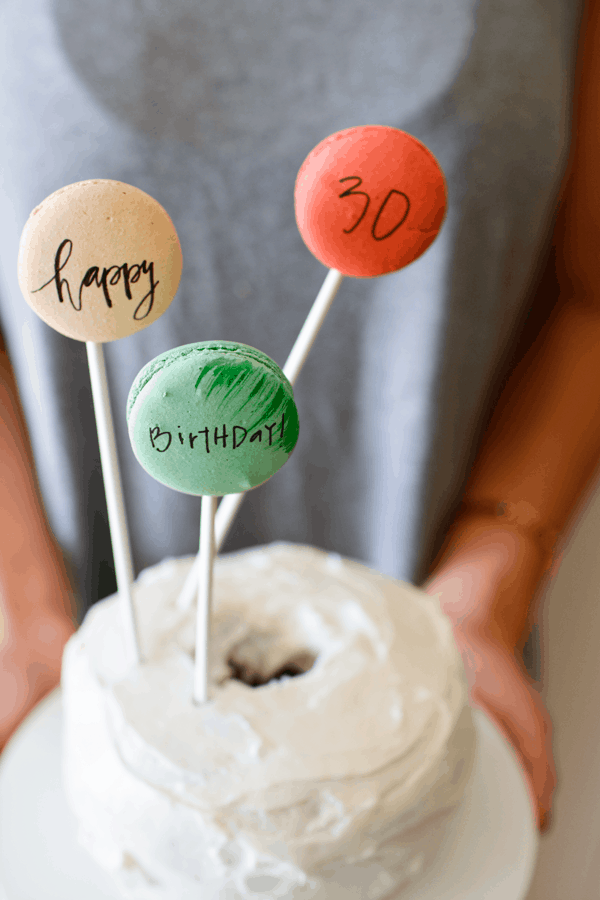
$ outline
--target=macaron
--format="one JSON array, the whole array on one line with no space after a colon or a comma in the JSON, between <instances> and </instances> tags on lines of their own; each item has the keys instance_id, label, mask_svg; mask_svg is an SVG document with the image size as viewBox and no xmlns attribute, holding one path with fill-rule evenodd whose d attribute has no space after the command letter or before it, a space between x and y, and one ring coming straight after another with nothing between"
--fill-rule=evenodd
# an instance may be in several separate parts
<instances>
[{"instance_id":1,"label":"macaron","mask_svg":"<svg viewBox=\"0 0 600 900\"><path fill-rule=\"evenodd\" d=\"M193 495L220 495L247 491L265 482L287 461L298 439L299 421L291 385L277 364L264 353L247 345L225 341L208 341L180 346L157 356L139 372L130 390L126 411L129 434L134 454L145 470L160 482L176 490Z\"/></svg>"},{"instance_id":2,"label":"macaron","mask_svg":"<svg viewBox=\"0 0 600 900\"><path fill-rule=\"evenodd\" d=\"M378 125L369 125L342 130L327 137L310 152L299 170L295 187L295 210L298 229L309 250L325 265L352 277L374 277L396 271L417 259L431 244L440 229L446 210L446 191L443 173L432 152L416 138L396 128Z\"/></svg>"},{"instance_id":3,"label":"macaron","mask_svg":"<svg viewBox=\"0 0 600 900\"><path fill-rule=\"evenodd\" d=\"M33 210L24 228L19 247L18 270L19 283L26 301L49 326L67 336L81 341L106 342L130 335L150 325L166 311L176 293L182 270L182 255L176 230L166 211L156 200L138 188L114 180L98 179L74 183L57 190Z\"/></svg>"}]
</instances>

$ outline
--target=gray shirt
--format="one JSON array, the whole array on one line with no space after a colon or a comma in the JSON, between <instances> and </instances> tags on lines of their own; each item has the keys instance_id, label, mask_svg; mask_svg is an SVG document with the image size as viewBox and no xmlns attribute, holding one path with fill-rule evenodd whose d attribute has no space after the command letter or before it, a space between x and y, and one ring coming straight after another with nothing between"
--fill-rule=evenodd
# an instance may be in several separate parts
<instances>
[{"instance_id":1,"label":"gray shirt","mask_svg":"<svg viewBox=\"0 0 600 900\"><path fill-rule=\"evenodd\" d=\"M19 235L32 207L63 184L87 178L113 178L139 186L167 208L181 239L185 267L179 292L165 316L142 333L105 346L136 568L170 555L194 552L198 538L199 500L171 491L151 479L132 457L123 412L129 388L140 367L159 352L179 344L216 338L241 341L259 347L282 365L326 273L305 247L293 221L293 185L298 168L315 143L338 129L369 122L397 126L415 135L433 150L446 174L450 211L439 237L422 258L400 272L375 280L346 279L295 389L302 434L289 463L266 484L251 493L230 536L228 548L277 539L312 543L363 560L397 577L417 578L464 483L499 362L515 334L537 261L546 243L566 159L572 78L580 5L569 0L436 0L126 0L4 0L0 5L0 234L0 322L19 383L50 523L79 575L86 604L100 594L111 561L84 346L49 330L26 306L16 282L16 263Z\"/></svg>"}]
</instances>

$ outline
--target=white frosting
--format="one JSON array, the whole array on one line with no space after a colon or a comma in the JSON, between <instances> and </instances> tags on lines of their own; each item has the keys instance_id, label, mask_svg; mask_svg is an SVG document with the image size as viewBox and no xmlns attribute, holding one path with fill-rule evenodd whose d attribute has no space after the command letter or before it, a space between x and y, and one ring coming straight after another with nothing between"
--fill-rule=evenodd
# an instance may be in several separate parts
<instances>
[{"instance_id":1,"label":"white frosting","mask_svg":"<svg viewBox=\"0 0 600 900\"><path fill-rule=\"evenodd\" d=\"M387 578L365 567L308 547L277 544L217 559L211 651L211 700L201 707L192 701L194 613L178 610L176 601L191 560L168 560L142 573L133 590L145 664L126 673L118 605L112 597L94 607L66 648L63 670L65 717L65 783L85 847L114 875L126 895L145 900L239 900L243 898L385 898L422 870L441 838L447 814L460 800L473 760L475 739L462 667L449 624L436 601L410 585ZM232 678L228 659L266 679L293 660L308 672L252 687Z\"/></svg>"}]
</instances>

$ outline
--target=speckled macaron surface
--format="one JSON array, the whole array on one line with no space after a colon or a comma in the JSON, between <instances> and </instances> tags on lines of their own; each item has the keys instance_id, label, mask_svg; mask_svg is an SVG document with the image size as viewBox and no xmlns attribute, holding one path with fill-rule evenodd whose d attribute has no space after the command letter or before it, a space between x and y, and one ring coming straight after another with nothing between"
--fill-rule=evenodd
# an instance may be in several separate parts
<instances>
[{"instance_id":1,"label":"speckled macaron surface","mask_svg":"<svg viewBox=\"0 0 600 900\"><path fill-rule=\"evenodd\" d=\"M299 423L291 385L275 362L262 352L243 344L224 341L209 341L181 346L160 355L146 365L138 374L130 390L127 406L127 421L132 448L140 464L157 480L177 490L194 495L221 495L246 491L266 481L286 462L298 439Z\"/></svg>"},{"instance_id":2,"label":"speckled macaron surface","mask_svg":"<svg viewBox=\"0 0 600 900\"><path fill-rule=\"evenodd\" d=\"M31 214L23 230L19 251L18 270L20 287L27 302L48 325L66 336L83 341L106 342L130 335L150 325L166 311L176 293L182 271L182 255L176 230L168 214L158 202L140 189L117 181L99 179L79 182L63 187L45 199Z\"/></svg>"},{"instance_id":3,"label":"speckled macaron surface","mask_svg":"<svg viewBox=\"0 0 600 900\"><path fill-rule=\"evenodd\" d=\"M325 265L353 277L377 277L397 270L416 260L430 245L438 233L445 215L446 193L444 175L434 155L415 137L396 128L378 125L365 125L336 132L319 143L306 158L298 173L295 189L295 209L298 228L308 248Z\"/></svg>"}]
</instances>

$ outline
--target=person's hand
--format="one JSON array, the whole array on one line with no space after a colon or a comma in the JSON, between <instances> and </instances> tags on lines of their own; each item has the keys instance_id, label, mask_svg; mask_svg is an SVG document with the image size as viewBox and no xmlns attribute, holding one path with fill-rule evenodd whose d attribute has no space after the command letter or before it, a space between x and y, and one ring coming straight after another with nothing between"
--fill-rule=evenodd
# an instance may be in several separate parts
<instances>
[{"instance_id":1,"label":"person's hand","mask_svg":"<svg viewBox=\"0 0 600 900\"><path fill-rule=\"evenodd\" d=\"M463 659L473 705L482 708L490 717L515 750L526 780L539 828L543 831L549 827L553 792L556 785L556 773L551 744L552 730L551 719L539 693L516 654L515 645L496 623L492 610L498 616L495 580L488 577L480 560L471 559L460 565L457 559L450 570L446 569L428 582L424 589L431 595L439 594L442 606L453 621L455 638Z\"/></svg>"},{"instance_id":2,"label":"person's hand","mask_svg":"<svg viewBox=\"0 0 600 900\"><path fill-rule=\"evenodd\" d=\"M0 604L0 750L18 725L37 703L59 683L62 654L65 643L74 631L73 621L65 612L43 609L25 618L18 618L7 613L8 604Z\"/></svg>"},{"instance_id":3,"label":"person's hand","mask_svg":"<svg viewBox=\"0 0 600 900\"><path fill-rule=\"evenodd\" d=\"M75 616L71 582L63 555L49 527L39 493L32 454L13 372L0 335L0 750L23 718L59 681L63 646L74 630Z\"/></svg>"},{"instance_id":4,"label":"person's hand","mask_svg":"<svg viewBox=\"0 0 600 900\"><path fill-rule=\"evenodd\" d=\"M472 703L486 712L516 751L519 762L525 775L538 826L543 832L549 827L551 819L552 798L556 783L556 772L552 749L552 722L541 697L522 664L509 649L482 636L467 634L455 627L455 637L465 665Z\"/></svg>"}]
</instances>

